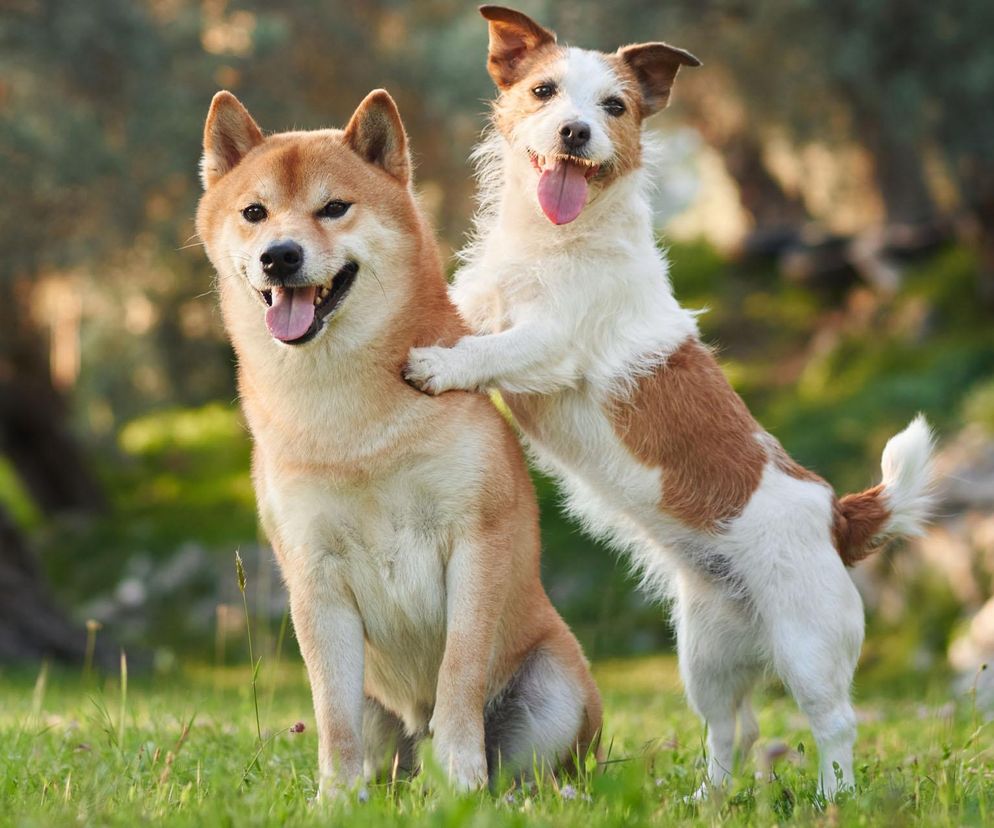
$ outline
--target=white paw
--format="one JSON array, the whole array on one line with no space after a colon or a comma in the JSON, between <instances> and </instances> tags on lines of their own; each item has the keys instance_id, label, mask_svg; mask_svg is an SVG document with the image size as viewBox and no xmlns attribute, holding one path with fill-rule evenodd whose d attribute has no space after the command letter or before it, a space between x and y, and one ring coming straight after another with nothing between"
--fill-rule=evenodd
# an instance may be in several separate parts
<instances>
[{"instance_id":1,"label":"white paw","mask_svg":"<svg viewBox=\"0 0 994 828\"><path fill-rule=\"evenodd\" d=\"M691 795L684 797L684 802L687 804L697 805L713 800L721 802L728 789L728 779L727 777L715 783L707 780L703 781L695 792Z\"/></svg>"},{"instance_id":2,"label":"white paw","mask_svg":"<svg viewBox=\"0 0 994 828\"><path fill-rule=\"evenodd\" d=\"M706 782L703 782L693 794L684 797L684 803L694 805L699 804L708 800L710 795L710 789Z\"/></svg>"},{"instance_id":3,"label":"white paw","mask_svg":"<svg viewBox=\"0 0 994 828\"><path fill-rule=\"evenodd\" d=\"M454 368L455 356L452 349L434 346L412 349L404 373L405 380L426 394L437 395L459 386Z\"/></svg>"},{"instance_id":4,"label":"white paw","mask_svg":"<svg viewBox=\"0 0 994 828\"><path fill-rule=\"evenodd\" d=\"M329 805L333 803L345 800L354 793L359 802L367 802L369 794L365 782L357 780L352 786L346 785L339 777L328 777L321 780L314 804L323 805Z\"/></svg>"},{"instance_id":5,"label":"white paw","mask_svg":"<svg viewBox=\"0 0 994 828\"><path fill-rule=\"evenodd\" d=\"M450 782L458 791L469 791L481 789L487 782L487 762L482 746L477 747L464 744L456 744L437 737L433 739L434 754L437 762L447 774Z\"/></svg>"}]
</instances>

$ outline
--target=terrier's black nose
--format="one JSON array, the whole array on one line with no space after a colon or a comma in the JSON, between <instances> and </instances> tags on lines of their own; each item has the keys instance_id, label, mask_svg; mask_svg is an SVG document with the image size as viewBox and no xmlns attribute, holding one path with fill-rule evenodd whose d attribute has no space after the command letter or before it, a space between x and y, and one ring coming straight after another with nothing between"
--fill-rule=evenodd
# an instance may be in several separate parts
<instances>
[{"instance_id":1,"label":"terrier's black nose","mask_svg":"<svg viewBox=\"0 0 994 828\"><path fill-rule=\"evenodd\" d=\"M294 241L283 241L272 245L260 256L263 272L268 276L279 281L283 281L297 273L301 267L303 259L303 248Z\"/></svg>"},{"instance_id":2,"label":"terrier's black nose","mask_svg":"<svg viewBox=\"0 0 994 828\"><path fill-rule=\"evenodd\" d=\"M565 123L560 127L559 132L564 146L567 150L574 151L582 149L589 141L591 134L590 127L587 123L580 121L571 121Z\"/></svg>"}]
</instances>

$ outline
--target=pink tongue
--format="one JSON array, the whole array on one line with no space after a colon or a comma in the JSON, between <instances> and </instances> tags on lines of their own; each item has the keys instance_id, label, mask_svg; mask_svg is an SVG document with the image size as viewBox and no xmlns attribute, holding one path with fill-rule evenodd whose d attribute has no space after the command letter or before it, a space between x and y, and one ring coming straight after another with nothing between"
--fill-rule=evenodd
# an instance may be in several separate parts
<instances>
[{"instance_id":1,"label":"pink tongue","mask_svg":"<svg viewBox=\"0 0 994 828\"><path fill-rule=\"evenodd\" d=\"M282 341L292 341L298 339L308 332L313 322L315 314L314 302L317 286L291 288L273 288L272 293L272 306L266 311L266 324L272 336Z\"/></svg>"},{"instance_id":2,"label":"pink tongue","mask_svg":"<svg viewBox=\"0 0 994 828\"><path fill-rule=\"evenodd\" d=\"M588 187L584 167L564 160L556 160L554 166L542 172L539 182L537 194L541 208L550 221L557 225L569 223L579 215L586 203Z\"/></svg>"}]
</instances>

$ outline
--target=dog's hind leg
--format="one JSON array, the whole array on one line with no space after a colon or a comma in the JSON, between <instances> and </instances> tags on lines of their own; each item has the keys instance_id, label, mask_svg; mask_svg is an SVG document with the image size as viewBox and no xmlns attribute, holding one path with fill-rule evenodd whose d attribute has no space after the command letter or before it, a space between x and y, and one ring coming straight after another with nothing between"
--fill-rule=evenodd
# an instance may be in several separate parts
<instances>
[{"instance_id":1,"label":"dog's hind leg","mask_svg":"<svg viewBox=\"0 0 994 828\"><path fill-rule=\"evenodd\" d=\"M595 746L601 725L601 706L600 697L574 640L575 656L561 657L555 642L537 648L523 662L504 688L488 704L485 711L485 746L491 785L503 776L531 778L535 773L554 773L561 768L572 769L574 757L582 765L588 750Z\"/></svg>"},{"instance_id":2,"label":"dog's hind leg","mask_svg":"<svg viewBox=\"0 0 994 828\"><path fill-rule=\"evenodd\" d=\"M759 658L755 650L754 624L747 606L741 600L728 596L721 587L682 572L677 580L678 591L675 609L680 669L689 703L707 725L707 779L693 796L699 799L727 783L733 769L736 716L740 715L744 735L754 740L755 722L746 699L759 671ZM744 707L750 715L743 716Z\"/></svg>"},{"instance_id":3,"label":"dog's hind leg","mask_svg":"<svg viewBox=\"0 0 994 828\"><path fill-rule=\"evenodd\" d=\"M808 720L819 751L819 783L822 793L831 800L841 788L852 788L854 784L852 751L856 735L856 716L850 700L850 689L863 638L863 617L862 602L854 585L835 555L834 549L826 550L825 557L833 565L824 567L816 589L809 584L802 594L788 595L789 585L781 584L784 599L778 611L769 618L773 658L776 669Z\"/></svg>"},{"instance_id":4,"label":"dog's hind leg","mask_svg":"<svg viewBox=\"0 0 994 828\"><path fill-rule=\"evenodd\" d=\"M417 762L416 748L418 739L408 735L400 718L385 708L378 701L366 696L363 719L364 775L366 780L384 779L391 780L396 776L407 776L414 772Z\"/></svg>"}]
</instances>

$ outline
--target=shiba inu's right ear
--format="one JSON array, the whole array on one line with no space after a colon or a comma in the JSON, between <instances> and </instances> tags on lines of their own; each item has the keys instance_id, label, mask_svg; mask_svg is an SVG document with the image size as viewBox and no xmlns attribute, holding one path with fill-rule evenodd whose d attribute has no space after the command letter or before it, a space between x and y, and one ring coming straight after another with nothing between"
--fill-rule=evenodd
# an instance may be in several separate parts
<instances>
[{"instance_id":1,"label":"shiba inu's right ear","mask_svg":"<svg viewBox=\"0 0 994 828\"><path fill-rule=\"evenodd\" d=\"M406 134L395 101L384 89L378 89L369 93L356 109L344 131L345 143L367 162L378 166L403 184L408 184L411 176L411 167Z\"/></svg>"},{"instance_id":2,"label":"shiba inu's right ear","mask_svg":"<svg viewBox=\"0 0 994 828\"><path fill-rule=\"evenodd\" d=\"M489 51L487 65L488 71L497 86L503 89L512 85L520 79L523 60L529 52L542 46L556 44L556 35L543 27L521 12L500 6L484 5L478 10L489 23Z\"/></svg>"},{"instance_id":3,"label":"shiba inu's right ear","mask_svg":"<svg viewBox=\"0 0 994 828\"><path fill-rule=\"evenodd\" d=\"M201 166L201 178L204 188L208 189L236 165L248 151L263 141L262 132L247 110L233 94L227 91L220 91L213 98L205 125Z\"/></svg>"}]
</instances>

